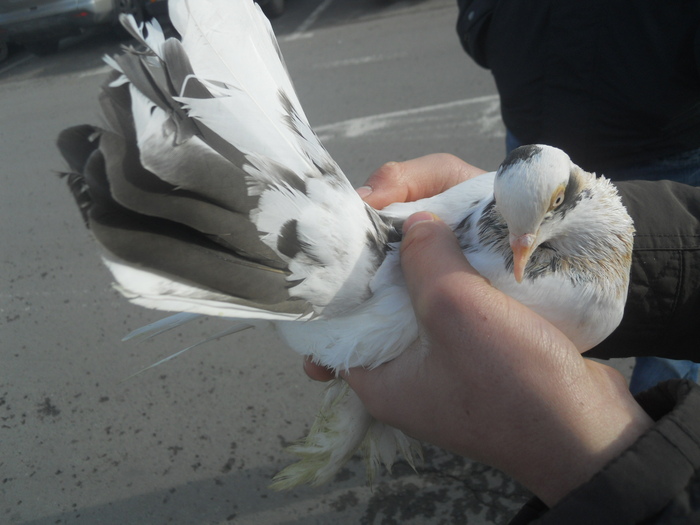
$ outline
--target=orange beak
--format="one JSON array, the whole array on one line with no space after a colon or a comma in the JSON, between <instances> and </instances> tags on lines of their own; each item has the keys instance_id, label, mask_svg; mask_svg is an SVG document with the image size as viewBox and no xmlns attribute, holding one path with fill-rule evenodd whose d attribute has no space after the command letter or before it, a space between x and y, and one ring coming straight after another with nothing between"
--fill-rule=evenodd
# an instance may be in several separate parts
<instances>
[{"instance_id":1,"label":"orange beak","mask_svg":"<svg viewBox=\"0 0 700 525\"><path fill-rule=\"evenodd\" d=\"M517 282L521 283L524 275L524 271L535 246L536 234L525 234L517 237L511 234L509 238L510 244L513 254L514 272L514 276Z\"/></svg>"}]
</instances>

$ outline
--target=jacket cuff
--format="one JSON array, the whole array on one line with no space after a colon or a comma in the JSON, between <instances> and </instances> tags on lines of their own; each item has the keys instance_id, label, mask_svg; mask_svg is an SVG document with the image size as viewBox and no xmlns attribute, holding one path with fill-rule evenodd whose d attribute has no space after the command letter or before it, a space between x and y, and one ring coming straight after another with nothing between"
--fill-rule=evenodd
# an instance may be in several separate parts
<instances>
[{"instance_id":1,"label":"jacket cuff","mask_svg":"<svg viewBox=\"0 0 700 525\"><path fill-rule=\"evenodd\" d=\"M510 523L520 525L528 523L545 525L566 523L573 525L617 523L639 523L658 515L686 490L700 464L700 387L691 381L674 380L666 382L638 395L636 399L656 424L620 455L609 463L586 483L574 490L549 510L537 499L527 504Z\"/></svg>"}]
</instances>

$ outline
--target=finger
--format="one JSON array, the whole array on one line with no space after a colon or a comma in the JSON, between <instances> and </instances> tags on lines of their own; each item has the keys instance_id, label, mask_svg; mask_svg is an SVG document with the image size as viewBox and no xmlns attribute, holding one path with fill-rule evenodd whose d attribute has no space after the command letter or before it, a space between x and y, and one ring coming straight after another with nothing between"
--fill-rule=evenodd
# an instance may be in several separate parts
<instances>
[{"instance_id":1,"label":"finger","mask_svg":"<svg viewBox=\"0 0 700 525\"><path fill-rule=\"evenodd\" d=\"M488 343L489 339L502 331L509 321L504 311L511 312L510 300L497 290L472 267L465 257L457 240L452 231L443 221L429 213L423 212L412 215L406 222L404 236L401 246L401 264L410 298L419 323L430 342L430 347L444 349L440 359L452 360L451 349L472 349Z\"/></svg>"},{"instance_id":2,"label":"finger","mask_svg":"<svg viewBox=\"0 0 700 525\"><path fill-rule=\"evenodd\" d=\"M422 314L424 299L433 300L441 294L451 295L454 290L453 285L459 283L460 287L470 284L465 279L474 279L473 286L483 286L486 282L473 268L466 259L453 232L440 218L429 212L419 212L408 218L404 225L404 234L401 246L401 264L409 292L419 315Z\"/></svg>"},{"instance_id":3,"label":"finger","mask_svg":"<svg viewBox=\"0 0 700 525\"><path fill-rule=\"evenodd\" d=\"M323 382L327 382L336 378L335 373L329 368L320 365L313 362L311 356L306 356L303 363L303 368L308 377L316 381Z\"/></svg>"},{"instance_id":4,"label":"finger","mask_svg":"<svg viewBox=\"0 0 700 525\"><path fill-rule=\"evenodd\" d=\"M374 172L362 187L358 188L358 192L367 203L376 208L380 209L394 202L409 202L435 195L444 191L453 186L485 172L450 154L432 154L403 162L390 162L384 165Z\"/></svg>"}]
</instances>

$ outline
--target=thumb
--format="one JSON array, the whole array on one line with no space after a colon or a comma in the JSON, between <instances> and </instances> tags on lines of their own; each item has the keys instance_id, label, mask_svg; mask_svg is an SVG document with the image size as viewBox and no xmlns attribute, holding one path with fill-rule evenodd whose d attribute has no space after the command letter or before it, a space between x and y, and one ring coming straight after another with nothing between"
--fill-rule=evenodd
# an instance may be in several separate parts
<instances>
[{"instance_id":1,"label":"thumb","mask_svg":"<svg viewBox=\"0 0 700 525\"><path fill-rule=\"evenodd\" d=\"M409 292L416 306L421 305L420 297L434 289L440 279L453 277L460 280L471 277L482 280L466 259L452 230L437 216L428 212L419 212L409 217L404 224L404 233L401 245L401 265Z\"/></svg>"}]
</instances>

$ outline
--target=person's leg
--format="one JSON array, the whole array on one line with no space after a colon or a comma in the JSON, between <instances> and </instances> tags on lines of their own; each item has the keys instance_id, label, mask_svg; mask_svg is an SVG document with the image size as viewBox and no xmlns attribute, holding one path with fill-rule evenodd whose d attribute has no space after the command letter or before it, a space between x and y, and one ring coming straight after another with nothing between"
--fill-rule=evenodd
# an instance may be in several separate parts
<instances>
[{"instance_id":1,"label":"person's leg","mask_svg":"<svg viewBox=\"0 0 700 525\"><path fill-rule=\"evenodd\" d=\"M700 364L691 361L681 360L676 360L654 357L637 357L630 384L630 391L634 395L650 388L660 382L672 379L688 379L697 382L700 369Z\"/></svg>"}]
</instances>

